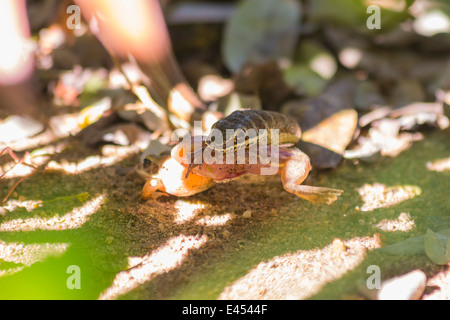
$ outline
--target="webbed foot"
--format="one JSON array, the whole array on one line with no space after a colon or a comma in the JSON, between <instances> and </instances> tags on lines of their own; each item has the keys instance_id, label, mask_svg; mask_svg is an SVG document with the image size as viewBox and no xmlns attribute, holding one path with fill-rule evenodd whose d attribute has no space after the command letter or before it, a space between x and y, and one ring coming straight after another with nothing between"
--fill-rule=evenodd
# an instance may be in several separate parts
<instances>
[{"instance_id":1,"label":"webbed foot","mask_svg":"<svg viewBox=\"0 0 450 320\"><path fill-rule=\"evenodd\" d=\"M286 191L290 192L294 194L315 204L330 204L334 202L343 192L343 190L334 189L321 187L317 187L302 185L297 185L295 186L285 187Z\"/></svg>"}]
</instances>

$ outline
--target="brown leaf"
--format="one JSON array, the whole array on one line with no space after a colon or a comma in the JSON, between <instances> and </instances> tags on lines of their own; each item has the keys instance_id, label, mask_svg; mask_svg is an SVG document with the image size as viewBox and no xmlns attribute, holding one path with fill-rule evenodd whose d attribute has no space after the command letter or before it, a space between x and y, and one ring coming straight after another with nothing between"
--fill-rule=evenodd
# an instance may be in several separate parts
<instances>
[{"instance_id":1,"label":"brown leaf","mask_svg":"<svg viewBox=\"0 0 450 320\"><path fill-rule=\"evenodd\" d=\"M316 144L342 155L348 145L352 141L356 128L357 128L358 118L357 112L353 109L345 109L334 114L327 118L317 125L303 133L302 140Z\"/></svg>"}]
</instances>

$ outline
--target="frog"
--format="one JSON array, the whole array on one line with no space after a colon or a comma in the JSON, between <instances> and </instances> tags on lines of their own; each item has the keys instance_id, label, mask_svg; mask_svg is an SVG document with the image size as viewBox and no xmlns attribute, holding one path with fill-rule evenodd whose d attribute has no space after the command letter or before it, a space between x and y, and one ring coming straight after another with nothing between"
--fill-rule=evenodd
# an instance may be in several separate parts
<instances>
[{"instance_id":1,"label":"frog","mask_svg":"<svg viewBox=\"0 0 450 320\"><path fill-rule=\"evenodd\" d=\"M170 155L157 161L146 159L147 163L151 163L153 168L157 168L144 185L142 192L142 199L149 200L156 191L161 191L177 197L188 197L204 191L219 183L226 183L240 178L248 174L259 175L280 175L284 190L310 202L314 204L332 204L342 194L344 190L302 184L309 174L312 168L310 158L295 145L301 138L301 128L297 122L284 114L273 111L259 110L239 110L218 121L212 126L211 130L214 134L194 136L175 145L170 151ZM214 156L216 160L222 156L226 161L201 161L204 154ZM273 155L276 161L269 161Z\"/></svg>"}]
</instances>

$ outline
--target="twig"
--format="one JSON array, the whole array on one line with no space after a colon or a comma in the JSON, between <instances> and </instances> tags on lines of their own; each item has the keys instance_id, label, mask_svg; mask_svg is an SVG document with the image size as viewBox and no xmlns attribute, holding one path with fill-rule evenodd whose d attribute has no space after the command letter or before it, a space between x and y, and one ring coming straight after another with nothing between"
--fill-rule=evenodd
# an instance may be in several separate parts
<instances>
[{"instance_id":1,"label":"twig","mask_svg":"<svg viewBox=\"0 0 450 320\"><path fill-rule=\"evenodd\" d=\"M154 114L159 118L164 120L164 121L168 122L167 114L165 110L161 107L153 100L148 92L145 87L134 84L129 78L125 71L124 71L120 62L116 55L110 50L109 53L115 66L121 73L124 77L129 86L131 91L135 94L147 109Z\"/></svg>"},{"instance_id":2,"label":"twig","mask_svg":"<svg viewBox=\"0 0 450 320\"><path fill-rule=\"evenodd\" d=\"M15 162L13 166L8 170L0 175L0 179L1 179L9 172L15 168L18 164L22 164L26 166L30 167L34 169L33 172L28 175L21 178L12 188L8 193L1 203L2 204L6 202L10 196L21 182L35 174L38 170L38 169L35 165L29 164L25 162L24 161L25 156L21 158L18 157L10 147L5 147L0 153L0 158L6 151L14 161Z\"/></svg>"}]
</instances>

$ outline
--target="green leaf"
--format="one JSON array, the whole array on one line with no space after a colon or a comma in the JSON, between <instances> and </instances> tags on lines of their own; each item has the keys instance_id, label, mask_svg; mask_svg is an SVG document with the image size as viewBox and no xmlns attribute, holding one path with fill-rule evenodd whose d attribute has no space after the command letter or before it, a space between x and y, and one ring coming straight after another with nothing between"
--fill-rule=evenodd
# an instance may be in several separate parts
<instances>
[{"instance_id":1,"label":"green leaf","mask_svg":"<svg viewBox=\"0 0 450 320\"><path fill-rule=\"evenodd\" d=\"M284 71L284 79L286 83L294 89L297 94L309 96L315 96L322 92L326 86L328 82L321 77L307 66L303 65L295 65L285 70Z\"/></svg>"},{"instance_id":2,"label":"green leaf","mask_svg":"<svg viewBox=\"0 0 450 320\"><path fill-rule=\"evenodd\" d=\"M315 0L310 2L308 9L308 19L311 24L320 26L324 24L352 29L362 33L372 35L376 30L368 29L366 23L371 14L366 12L369 5L374 4L380 8L381 26L380 32L386 32L397 26L409 17L408 8L412 2L408 0L405 4L402 0L380 1L341 0L340 0Z\"/></svg>"},{"instance_id":3,"label":"green leaf","mask_svg":"<svg viewBox=\"0 0 450 320\"><path fill-rule=\"evenodd\" d=\"M311 40L302 40L301 43L297 49L295 55L293 65L303 65L307 66L322 78L328 80L330 80L335 74L337 70L337 62L335 58L328 49L318 42Z\"/></svg>"},{"instance_id":4,"label":"green leaf","mask_svg":"<svg viewBox=\"0 0 450 320\"><path fill-rule=\"evenodd\" d=\"M393 255L417 255L426 254L426 250L425 246L426 244L424 235L416 237L410 238L388 246L378 249L378 251L386 254ZM445 229L434 233L438 243L446 243L447 252L445 254L447 257L447 262L450 255L450 247L448 242L450 238L450 229ZM432 239L431 241L436 241L436 239ZM429 235L429 237L433 237L433 235ZM429 247L431 242L428 242Z\"/></svg>"},{"instance_id":5,"label":"green leaf","mask_svg":"<svg viewBox=\"0 0 450 320\"><path fill-rule=\"evenodd\" d=\"M378 249L380 252L392 255L416 255L425 254L424 247L424 236L415 237L402 241L398 242L394 244Z\"/></svg>"},{"instance_id":6,"label":"green leaf","mask_svg":"<svg viewBox=\"0 0 450 320\"><path fill-rule=\"evenodd\" d=\"M424 246L426 255L436 264L443 265L447 264L450 260L450 237L448 237L435 233L428 228L424 238Z\"/></svg>"},{"instance_id":7,"label":"green leaf","mask_svg":"<svg viewBox=\"0 0 450 320\"><path fill-rule=\"evenodd\" d=\"M224 40L222 47L224 60L228 68L233 72L238 72L245 63L252 63L257 64L279 59L292 57L299 31L300 23L300 9L299 2L295 0L242 0L227 24L225 29Z\"/></svg>"}]
</instances>

